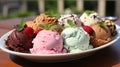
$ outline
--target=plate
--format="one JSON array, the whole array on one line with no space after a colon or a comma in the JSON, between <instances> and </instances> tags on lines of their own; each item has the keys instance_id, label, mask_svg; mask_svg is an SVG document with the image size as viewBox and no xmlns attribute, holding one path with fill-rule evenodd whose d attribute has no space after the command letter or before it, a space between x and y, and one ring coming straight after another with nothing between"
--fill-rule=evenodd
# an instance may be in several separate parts
<instances>
[{"instance_id":1,"label":"plate","mask_svg":"<svg viewBox=\"0 0 120 67\"><path fill-rule=\"evenodd\" d=\"M103 18L113 21L119 20L118 19L118 17L114 16L105 16L107 17L100 17Z\"/></svg>"},{"instance_id":2,"label":"plate","mask_svg":"<svg viewBox=\"0 0 120 67\"><path fill-rule=\"evenodd\" d=\"M82 52L76 53L71 53L57 54L36 54L24 53L12 51L6 48L5 40L7 40L7 38L13 30L10 31L3 35L0 39L0 47L2 51L3 49L3 51L13 55L15 55L29 60L37 62L56 62L67 61L76 59L80 58L78 59L89 56L90 55L99 50L109 46L116 42L120 37L120 26L118 25L116 25L116 28L117 34L112 41L99 47L94 48L92 49L86 50Z\"/></svg>"}]
</instances>

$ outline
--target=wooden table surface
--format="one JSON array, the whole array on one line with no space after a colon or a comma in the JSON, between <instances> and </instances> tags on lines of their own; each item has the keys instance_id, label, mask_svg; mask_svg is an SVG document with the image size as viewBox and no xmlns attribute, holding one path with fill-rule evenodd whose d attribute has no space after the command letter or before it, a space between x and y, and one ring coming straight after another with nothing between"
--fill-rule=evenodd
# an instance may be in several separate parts
<instances>
[{"instance_id":1,"label":"wooden table surface","mask_svg":"<svg viewBox=\"0 0 120 67\"><path fill-rule=\"evenodd\" d=\"M110 46L98 51L92 55L84 58L71 61L66 62L52 63L39 63L33 62L17 56L11 55L0 50L0 67L33 67L52 66L50 67L59 66L63 67L67 66L76 67L76 66L81 67L120 67L120 38L117 42ZM8 19L0 21L0 37L10 30L11 30L13 25L18 24L19 24L19 23L21 20L21 18L17 18L13 19ZM28 17L30 18L25 18L28 20L32 20L36 17ZM119 20L115 22L118 23L116 24L120 25L120 20Z\"/></svg>"}]
</instances>

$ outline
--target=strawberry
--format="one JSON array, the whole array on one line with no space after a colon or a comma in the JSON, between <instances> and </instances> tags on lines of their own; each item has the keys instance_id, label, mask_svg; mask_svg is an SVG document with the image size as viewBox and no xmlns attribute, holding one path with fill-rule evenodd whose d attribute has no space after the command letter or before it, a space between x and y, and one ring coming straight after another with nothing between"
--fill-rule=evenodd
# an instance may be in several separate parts
<instances>
[{"instance_id":1,"label":"strawberry","mask_svg":"<svg viewBox=\"0 0 120 67\"><path fill-rule=\"evenodd\" d=\"M29 37L33 37L34 32L32 28L31 27L27 27L25 28L24 28L23 32L25 32Z\"/></svg>"},{"instance_id":2,"label":"strawberry","mask_svg":"<svg viewBox=\"0 0 120 67\"><path fill-rule=\"evenodd\" d=\"M93 29L89 26L83 26L83 28L90 36L93 32Z\"/></svg>"},{"instance_id":3,"label":"strawberry","mask_svg":"<svg viewBox=\"0 0 120 67\"><path fill-rule=\"evenodd\" d=\"M40 31L44 29L40 28L34 32L36 33L34 34L38 34L39 30Z\"/></svg>"}]
</instances>

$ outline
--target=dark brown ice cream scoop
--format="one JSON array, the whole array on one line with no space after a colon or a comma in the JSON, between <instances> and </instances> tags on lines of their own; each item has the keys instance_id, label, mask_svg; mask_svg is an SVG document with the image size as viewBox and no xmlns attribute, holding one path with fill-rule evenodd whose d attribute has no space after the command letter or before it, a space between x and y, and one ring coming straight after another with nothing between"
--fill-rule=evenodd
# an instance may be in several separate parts
<instances>
[{"instance_id":1,"label":"dark brown ice cream scoop","mask_svg":"<svg viewBox=\"0 0 120 67\"><path fill-rule=\"evenodd\" d=\"M21 52L29 53L29 48L32 48L32 44L33 46L32 42L33 38L28 36L27 34L22 31L20 32L16 30L14 30L8 37L8 39L6 41L7 48L14 51Z\"/></svg>"}]
</instances>

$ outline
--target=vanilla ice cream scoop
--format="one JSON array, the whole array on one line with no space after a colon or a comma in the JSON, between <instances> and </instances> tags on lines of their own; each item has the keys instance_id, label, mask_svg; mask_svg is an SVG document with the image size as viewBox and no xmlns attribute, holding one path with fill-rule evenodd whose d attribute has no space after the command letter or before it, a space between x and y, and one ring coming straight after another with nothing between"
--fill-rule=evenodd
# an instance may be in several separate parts
<instances>
[{"instance_id":1,"label":"vanilla ice cream scoop","mask_svg":"<svg viewBox=\"0 0 120 67\"><path fill-rule=\"evenodd\" d=\"M76 24L76 19L77 21L78 17L76 14L67 14L63 15L60 15L62 16L58 19L59 23L62 27L67 26L68 26L70 25L66 22L69 20L70 20L74 23Z\"/></svg>"},{"instance_id":2,"label":"vanilla ice cream scoop","mask_svg":"<svg viewBox=\"0 0 120 67\"><path fill-rule=\"evenodd\" d=\"M83 22L84 25L90 26L92 24L99 22L100 20L97 13L95 12L93 12L89 14L85 12L81 15L80 19L82 23Z\"/></svg>"}]
</instances>

